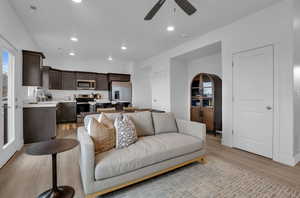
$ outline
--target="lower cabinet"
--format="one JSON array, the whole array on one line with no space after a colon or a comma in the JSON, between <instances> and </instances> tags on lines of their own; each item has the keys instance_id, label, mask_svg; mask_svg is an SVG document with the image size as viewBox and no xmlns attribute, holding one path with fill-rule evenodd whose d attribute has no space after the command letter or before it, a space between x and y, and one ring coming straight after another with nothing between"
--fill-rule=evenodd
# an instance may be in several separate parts
<instances>
[{"instance_id":1,"label":"lower cabinet","mask_svg":"<svg viewBox=\"0 0 300 198\"><path fill-rule=\"evenodd\" d=\"M57 108L57 123L63 123L72 122L76 122L77 119L76 114L76 103L74 102L67 102L63 103L59 103L59 104Z\"/></svg>"},{"instance_id":2,"label":"lower cabinet","mask_svg":"<svg viewBox=\"0 0 300 198\"><path fill-rule=\"evenodd\" d=\"M23 123L24 143L27 144L42 141L46 141L51 139L52 138L56 137L56 107L33 107L29 108L24 108L23 111Z\"/></svg>"},{"instance_id":3,"label":"lower cabinet","mask_svg":"<svg viewBox=\"0 0 300 198\"><path fill-rule=\"evenodd\" d=\"M200 122L204 121L203 120L203 116L202 107L192 107L191 110L191 121Z\"/></svg>"}]
</instances>

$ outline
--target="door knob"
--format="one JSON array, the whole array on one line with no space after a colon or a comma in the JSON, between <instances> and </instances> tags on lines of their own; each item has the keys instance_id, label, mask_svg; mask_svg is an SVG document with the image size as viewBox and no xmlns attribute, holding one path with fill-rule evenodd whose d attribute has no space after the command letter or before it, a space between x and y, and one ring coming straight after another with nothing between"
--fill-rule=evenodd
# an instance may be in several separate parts
<instances>
[{"instance_id":1,"label":"door knob","mask_svg":"<svg viewBox=\"0 0 300 198\"><path fill-rule=\"evenodd\" d=\"M268 110L272 110L272 107L270 106L266 106L267 111Z\"/></svg>"}]
</instances>

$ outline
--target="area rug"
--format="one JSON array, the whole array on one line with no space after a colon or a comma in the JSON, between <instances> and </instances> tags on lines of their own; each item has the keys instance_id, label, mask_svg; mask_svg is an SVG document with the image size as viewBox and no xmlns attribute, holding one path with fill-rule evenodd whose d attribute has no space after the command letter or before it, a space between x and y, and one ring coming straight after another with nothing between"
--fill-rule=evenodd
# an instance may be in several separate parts
<instances>
[{"instance_id":1,"label":"area rug","mask_svg":"<svg viewBox=\"0 0 300 198\"><path fill-rule=\"evenodd\" d=\"M250 171L242 169L231 164L216 158L210 158L207 164L204 165L196 163L187 166L166 174L115 192L103 196L100 198L300 198L300 192L285 185L275 183L269 179L258 175Z\"/></svg>"}]
</instances>

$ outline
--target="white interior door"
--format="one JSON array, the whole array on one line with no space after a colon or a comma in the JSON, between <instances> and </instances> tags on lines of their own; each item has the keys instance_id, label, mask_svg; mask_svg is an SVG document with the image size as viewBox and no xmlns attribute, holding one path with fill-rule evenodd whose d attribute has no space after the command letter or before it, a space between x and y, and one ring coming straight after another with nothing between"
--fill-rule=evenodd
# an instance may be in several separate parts
<instances>
[{"instance_id":1,"label":"white interior door","mask_svg":"<svg viewBox=\"0 0 300 198\"><path fill-rule=\"evenodd\" d=\"M0 157L1 155L0 162L0 168L8 161L17 150L17 141L15 127L15 84L15 68L16 52L8 48L1 40L0 45Z\"/></svg>"},{"instance_id":2,"label":"white interior door","mask_svg":"<svg viewBox=\"0 0 300 198\"><path fill-rule=\"evenodd\" d=\"M265 47L236 54L233 58L234 63L233 70L233 114L234 112L233 121L233 142L234 147L261 155L267 157L272 158L273 144L273 121L274 77L274 62L273 47L271 46Z\"/></svg>"}]
</instances>

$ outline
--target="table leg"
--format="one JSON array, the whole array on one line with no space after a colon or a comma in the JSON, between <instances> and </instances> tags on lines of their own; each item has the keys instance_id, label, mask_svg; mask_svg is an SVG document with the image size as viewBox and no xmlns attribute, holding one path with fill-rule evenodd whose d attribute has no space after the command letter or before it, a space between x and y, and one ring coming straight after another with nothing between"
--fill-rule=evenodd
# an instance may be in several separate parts
<instances>
[{"instance_id":1,"label":"table leg","mask_svg":"<svg viewBox=\"0 0 300 198\"><path fill-rule=\"evenodd\" d=\"M73 188L68 186L57 186L57 154L52 154L52 188L45 192L38 196L40 197L37 198L73 198L75 192Z\"/></svg>"},{"instance_id":2,"label":"table leg","mask_svg":"<svg viewBox=\"0 0 300 198\"><path fill-rule=\"evenodd\" d=\"M57 184L57 154L55 153L56 154L52 154L52 179L53 191L57 192L58 191Z\"/></svg>"}]
</instances>

